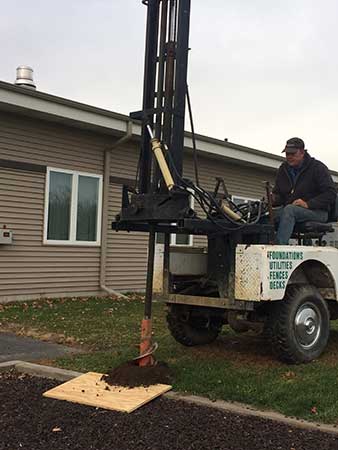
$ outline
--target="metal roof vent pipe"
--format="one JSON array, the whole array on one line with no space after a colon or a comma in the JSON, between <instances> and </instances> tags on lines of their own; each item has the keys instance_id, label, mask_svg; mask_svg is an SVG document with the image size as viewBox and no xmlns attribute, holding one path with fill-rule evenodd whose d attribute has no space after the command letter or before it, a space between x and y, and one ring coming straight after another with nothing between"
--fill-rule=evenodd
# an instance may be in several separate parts
<instances>
[{"instance_id":1,"label":"metal roof vent pipe","mask_svg":"<svg viewBox=\"0 0 338 450\"><path fill-rule=\"evenodd\" d=\"M22 65L16 68L16 77L15 84L23 87L32 89L36 89L36 85L34 84L33 77L33 69L28 66Z\"/></svg>"}]
</instances>

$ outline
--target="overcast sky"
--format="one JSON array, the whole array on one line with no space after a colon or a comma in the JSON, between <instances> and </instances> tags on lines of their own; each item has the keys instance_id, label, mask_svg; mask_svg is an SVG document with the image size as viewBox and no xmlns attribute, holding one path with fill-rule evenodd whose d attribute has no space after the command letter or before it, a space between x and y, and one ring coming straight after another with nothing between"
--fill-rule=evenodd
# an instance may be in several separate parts
<instances>
[{"instance_id":1,"label":"overcast sky","mask_svg":"<svg viewBox=\"0 0 338 450\"><path fill-rule=\"evenodd\" d=\"M310 153L327 164L333 170L338 170L338 0L192 0L190 43L189 82L196 132L279 155L288 137L298 136L303 138ZM16 66L23 64L32 66L38 90L126 114L141 108L143 73L145 23L146 7L141 4L141 0L13 0L6 2L2 1L0 24L1 57L0 68L0 80L14 82Z\"/></svg>"}]
</instances>

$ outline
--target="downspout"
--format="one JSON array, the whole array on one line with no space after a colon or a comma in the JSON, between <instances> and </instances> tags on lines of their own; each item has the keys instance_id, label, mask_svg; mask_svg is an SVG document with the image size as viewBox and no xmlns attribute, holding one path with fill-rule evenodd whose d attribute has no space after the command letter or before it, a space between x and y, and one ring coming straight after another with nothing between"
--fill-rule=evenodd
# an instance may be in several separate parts
<instances>
[{"instance_id":1,"label":"downspout","mask_svg":"<svg viewBox=\"0 0 338 450\"><path fill-rule=\"evenodd\" d=\"M111 154L113 150L128 141L132 135L132 121L128 121L127 126L127 131L125 135L117 141L114 144L111 148L105 150L104 161L103 195L102 214L101 244L100 273L100 289L111 295L114 295L121 298L127 298L126 296L114 290L107 287L105 283L106 279L107 244L108 232L108 213L109 197L110 175Z\"/></svg>"}]
</instances>

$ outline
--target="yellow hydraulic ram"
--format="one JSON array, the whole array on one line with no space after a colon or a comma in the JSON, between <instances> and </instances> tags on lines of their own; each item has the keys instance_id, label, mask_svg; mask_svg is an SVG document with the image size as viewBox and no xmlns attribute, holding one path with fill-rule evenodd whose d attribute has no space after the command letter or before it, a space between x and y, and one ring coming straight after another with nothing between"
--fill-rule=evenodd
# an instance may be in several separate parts
<instances>
[{"instance_id":1,"label":"yellow hydraulic ram","mask_svg":"<svg viewBox=\"0 0 338 450\"><path fill-rule=\"evenodd\" d=\"M174 181L163 153L160 141L156 138L154 137L151 129L149 125L147 125L147 127L149 134L151 138L151 142L152 150L154 154L161 171L163 177L167 187L170 192L174 186Z\"/></svg>"}]
</instances>

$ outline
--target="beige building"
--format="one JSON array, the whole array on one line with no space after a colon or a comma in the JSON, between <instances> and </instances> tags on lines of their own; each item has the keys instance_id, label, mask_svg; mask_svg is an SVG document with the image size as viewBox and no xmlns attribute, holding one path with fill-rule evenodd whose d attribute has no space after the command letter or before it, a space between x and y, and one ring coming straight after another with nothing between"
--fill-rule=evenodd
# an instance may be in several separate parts
<instances>
[{"instance_id":1,"label":"beige building","mask_svg":"<svg viewBox=\"0 0 338 450\"><path fill-rule=\"evenodd\" d=\"M145 285L147 250L147 235L140 233L112 232L111 223L120 208L122 183L134 183L138 160L138 148L141 129L138 123L131 124L126 116L0 81L0 224L1 236L8 236L12 230L12 242L7 238L0 239L0 302L48 297L99 295L109 292L143 290ZM271 154L203 136L197 136L200 184L211 191L215 184L215 177L223 177L230 193L239 198L258 199L264 194L264 180L272 180L282 158ZM187 132L185 140L185 151L184 176L193 178L192 140ZM201 245L201 239L189 237L178 243L173 236L172 245Z\"/></svg>"}]
</instances>

